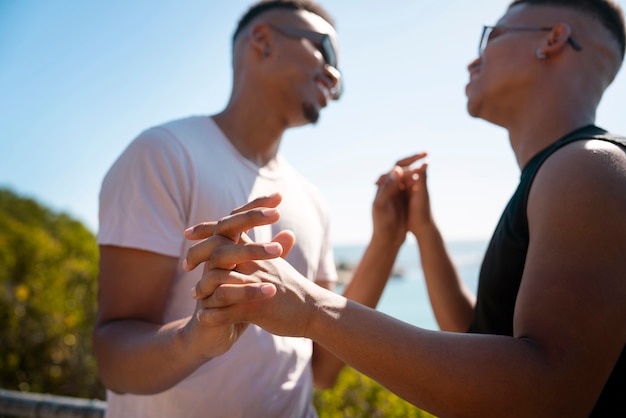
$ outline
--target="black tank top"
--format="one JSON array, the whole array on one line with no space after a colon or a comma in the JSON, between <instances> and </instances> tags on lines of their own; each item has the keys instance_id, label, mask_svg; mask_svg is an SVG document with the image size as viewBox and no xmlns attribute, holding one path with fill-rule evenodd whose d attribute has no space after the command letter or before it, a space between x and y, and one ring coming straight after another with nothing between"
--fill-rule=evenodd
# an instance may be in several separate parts
<instances>
[{"instance_id":1,"label":"black tank top","mask_svg":"<svg viewBox=\"0 0 626 418\"><path fill-rule=\"evenodd\" d=\"M626 138L615 136L593 125L588 125L565 136L533 157L523 169L518 187L504 210L486 251L480 271L477 299L473 320L468 332L513 336L513 316L516 299L524 269L529 240L528 224L526 211L529 193L534 177L545 160L558 149L574 141L593 139L608 141L626 148ZM626 349L623 349L620 357L595 407L591 416L626 416Z\"/></svg>"}]
</instances>

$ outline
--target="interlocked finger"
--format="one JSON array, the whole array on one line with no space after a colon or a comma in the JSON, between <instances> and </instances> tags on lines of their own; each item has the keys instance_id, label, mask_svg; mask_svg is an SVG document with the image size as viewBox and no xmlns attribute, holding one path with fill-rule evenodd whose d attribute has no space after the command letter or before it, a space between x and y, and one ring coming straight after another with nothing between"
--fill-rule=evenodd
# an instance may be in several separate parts
<instances>
[{"instance_id":1,"label":"interlocked finger","mask_svg":"<svg viewBox=\"0 0 626 418\"><path fill-rule=\"evenodd\" d=\"M397 161L395 166L398 166L406 170L410 167L410 165L419 160L422 159L427 156L427 152L423 152L421 153L415 154Z\"/></svg>"},{"instance_id":2,"label":"interlocked finger","mask_svg":"<svg viewBox=\"0 0 626 418\"><path fill-rule=\"evenodd\" d=\"M282 200L282 195L276 193L266 196L258 197L251 201L239 207L234 209L230 214L235 214L250 210L251 209L262 207L274 208L278 206Z\"/></svg>"},{"instance_id":3,"label":"interlocked finger","mask_svg":"<svg viewBox=\"0 0 626 418\"><path fill-rule=\"evenodd\" d=\"M214 251L221 246L227 246L241 242L250 242L249 238L245 235L245 231L259 225L271 224L275 222L279 219L280 215L277 209L273 208L263 208L259 209L254 209L227 216L217 221L213 228L212 236L201 241L193 245L188 251L183 267L187 271L191 271L201 263L205 261L210 261ZM206 232L212 227L211 223L206 223L201 226L199 230ZM218 266L222 268L229 268L221 264L211 263L211 267ZM269 245L270 254L274 254L275 248ZM188 236L193 235L193 233L189 233Z\"/></svg>"},{"instance_id":4,"label":"interlocked finger","mask_svg":"<svg viewBox=\"0 0 626 418\"><path fill-rule=\"evenodd\" d=\"M275 293L275 286L265 283L252 283L250 284L224 284L216 288L211 296L200 300L201 306L206 309L219 308L246 303L254 302L266 299Z\"/></svg>"}]
</instances>

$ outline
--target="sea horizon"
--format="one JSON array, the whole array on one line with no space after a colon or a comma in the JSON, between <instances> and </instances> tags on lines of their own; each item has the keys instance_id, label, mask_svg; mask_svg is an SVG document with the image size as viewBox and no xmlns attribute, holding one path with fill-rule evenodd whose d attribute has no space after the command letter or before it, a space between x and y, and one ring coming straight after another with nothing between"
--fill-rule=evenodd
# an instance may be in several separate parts
<instances>
[{"instance_id":1,"label":"sea horizon","mask_svg":"<svg viewBox=\"0 0 626 418\"><path fill-rule=\"evenodd\" d=\"M428 329L438 329L429 301L419 258L417 243L413 241L404 243L400 250L394 266L394 274L389 279L377 308L380 311L410 324ZM445 242L454 264L462 280L472 291L476 291L480 267L488 242L487 238L474 240L452 240ZM344 274L350 276L351 270L358 264L367 244L346 244L334 246L335 261L338 267L345 269ZM337 285L337 293L343 292L344 283Z\"/></svg>"}]
</instances>

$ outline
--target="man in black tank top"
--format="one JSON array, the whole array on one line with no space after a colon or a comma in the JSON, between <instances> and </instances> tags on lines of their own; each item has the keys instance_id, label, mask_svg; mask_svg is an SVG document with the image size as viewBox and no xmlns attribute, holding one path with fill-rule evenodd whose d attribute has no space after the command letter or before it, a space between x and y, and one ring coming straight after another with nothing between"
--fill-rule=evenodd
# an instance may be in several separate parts
<instances>
[{"instance_id":1,"label":"man in black tank top","mask_svg":"<svg viewBox=\"0 0 626 418\"><path fill-rule=\"evenodd\" d=\"M264 266L262 275L247 264L245 273L275 286L247 283L243 293L237 285L220 289L220 298L213 297L213 290L226 280L223 270L208 270L195 290L207 311L206 324L213 324L227 312L230 320L255 323L277 334L310 337L343 360L416 405L439 416L514 417L551 417L626 416L626 140L595 126L595 114L602 95L617 74L624 57L626 35L622 10L611 0L515 0L495 26L484 26L477 59L468 66L470 80L466 88L468 113L505 128L521 171L520 182L494 233L483 262L476 298L462 283L446 251L444 240L431 214L426 179L426 167L410 168L420 155L401 160L391 173L381 176L378 193L395 193L400 196L398 216L406 216L406 229L416 236L433 311L443 333L428 331L402 323L329 292L310 287L279 260L254 262ZM219 233L234 237L254 224L257 202L244 211L220 223ZM188 255L189 266L208 259L219 240L210 238ZM226 260L249 261L252 246L227 246L218 254ZM203 238L214 231L202 232L200 226L191 238ZM231 269L228 264L211 259L212 267Z\"/></svg>"}]
</instances>

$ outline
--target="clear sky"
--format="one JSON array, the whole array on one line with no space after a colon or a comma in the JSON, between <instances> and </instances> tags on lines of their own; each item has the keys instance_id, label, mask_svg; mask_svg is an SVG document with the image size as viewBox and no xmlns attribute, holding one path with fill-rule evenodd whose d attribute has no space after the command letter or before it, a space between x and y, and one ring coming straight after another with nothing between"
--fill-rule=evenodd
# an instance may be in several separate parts
<instances>
[{"instance_id":1,"label":"clear sky","mask_svg":"<svg viewBox=\"0 0 626 418\"><path fill-rule=\"evenodd\" d=\"M251 2L240 0L192 0L170 1L137 0L79 1L0 0L0 185L37 200L57 211L69 212L97 233L97 203L101 180L111 164L135 136L148 127L180 117L219 112L226 104L231 85L230 40L236 22ZM346 83L345 97L325 109L317 125L289 130L280 151L321 190L331 211L335 244L366 243L371 232L370 205L375 192L374 181L399 158L423 150L429 151L429 184L435 216L447 240L488 238L520 175L504 130L466 115L464 88L468 80L467 65L475 57L482 24L492 24L504 13L508 0L397 0L391 3L369 0L320 0L336 19L341 43L340 64ZM618 133L626 134L626 75L623 70L606 94L598 113L597 124Z\"/></svg>"}]
</instances>

